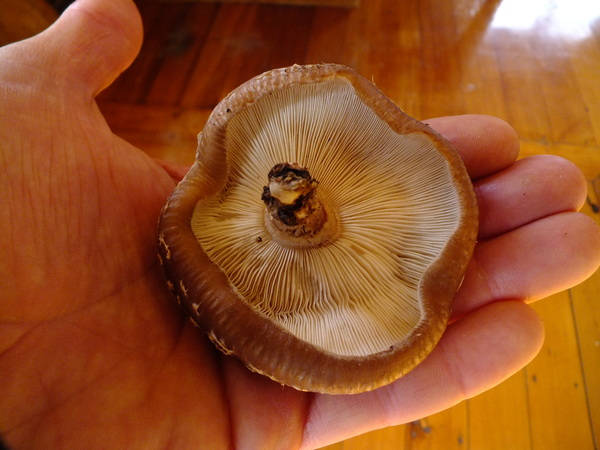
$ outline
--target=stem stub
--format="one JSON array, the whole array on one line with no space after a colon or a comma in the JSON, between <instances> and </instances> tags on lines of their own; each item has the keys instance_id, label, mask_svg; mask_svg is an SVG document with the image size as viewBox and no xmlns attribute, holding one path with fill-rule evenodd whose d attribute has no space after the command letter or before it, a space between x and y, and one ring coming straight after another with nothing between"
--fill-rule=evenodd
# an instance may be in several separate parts
<instances>
[{"instance_id":1,"label":"stem stub","mask_svg":"<svg viewBox=\"0 0 600 450\"><path fill-rule=\"evenodd\" d=\"M317 194L318 181L312 178L308 170L295 163L278 163L270 170L268 176L269 186L264 186L261 198L266 206L266 226L277 241L287 246L301 247L322 245L332 237L332 233L336 220L328 211L323 201Z\"/></svg>"}]
</instances>

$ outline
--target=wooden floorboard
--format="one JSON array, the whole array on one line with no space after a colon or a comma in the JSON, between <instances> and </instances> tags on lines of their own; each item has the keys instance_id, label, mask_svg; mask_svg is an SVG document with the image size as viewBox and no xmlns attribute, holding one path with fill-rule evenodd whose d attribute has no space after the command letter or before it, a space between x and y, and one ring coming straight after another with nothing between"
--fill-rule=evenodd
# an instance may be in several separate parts
<instances>
[{"instance_id":1,"label":"wooden floorboard","mask_svg":"<svg viewBox=\"0 0 600 450\"><path fill-rule=\"evenodd\" d=\"M529 414L528 393L526 384L527 370L521 370L500 385L468 401L469 418L468 441L466 448L491 450L524 449L531 448L531 429L529 421Z\"/></svg>"},{"instance_id":2,"label":"wooden floorboard","mask_svg":"<svg viewBox=\"0 0 600 450\"><path fill-rule=\"evenodd\" d=\"M577 345L577 338L569 293L564 292L551 297L548 301L535 303L534 307L544 322L546 330L546 342L540 354L527 368L528 376L527 380L530 410L529 410L532 434L532 449L558 448L569 448L576 442L578 449L594 449L592 430L587 408L583 378ZM553 425L548 428L548 422Z\"/></svg>"},{"instance_id":3,"label":"wooden floorboard","mask_svg":"<svg viewBox=\"0 0 600 450\"><path fill-rule=\"evenodd\" d=\"M600 321L600 310L595 302L600 298L600 274L595 274L592 280L573 289L571 297L576 328L578 337L579 353L583 376L583 387L586 399L592 436L597 448L599 444L600 430L600 336L598 332Z\"/></svg>"},{"instance_id":4,"label":"wooden floorboard","mask_svg":"<svg viewBox=\"0 0 600 450\"><path fill-rule=\"evenodd\" d=\"M0 6L0 46L23 39L27 38L42 31L50 25L58 16L57 12L44 0L3 0Z\"/></svg>"}]
</instances>

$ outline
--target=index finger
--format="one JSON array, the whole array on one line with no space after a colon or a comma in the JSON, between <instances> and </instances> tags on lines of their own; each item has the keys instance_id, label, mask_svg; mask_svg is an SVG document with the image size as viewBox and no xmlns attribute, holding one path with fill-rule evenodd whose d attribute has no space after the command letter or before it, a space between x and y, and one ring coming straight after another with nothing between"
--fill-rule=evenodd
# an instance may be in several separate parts
<instances>
[{"instance_id":1,"label":"index finger","mask_svg":"<svg viewBox=\"0 0 600 450\"><path fill-rule=\"evenodd\" d=\"M428 119L424 121L449 141L461 156L471 178L478 178L492 174L509 166L516 160L519 152L519 146L518 137L513 128L501 119L492 116L471 114L469 115L450 116Z\"/></svg>"}]
</instances>

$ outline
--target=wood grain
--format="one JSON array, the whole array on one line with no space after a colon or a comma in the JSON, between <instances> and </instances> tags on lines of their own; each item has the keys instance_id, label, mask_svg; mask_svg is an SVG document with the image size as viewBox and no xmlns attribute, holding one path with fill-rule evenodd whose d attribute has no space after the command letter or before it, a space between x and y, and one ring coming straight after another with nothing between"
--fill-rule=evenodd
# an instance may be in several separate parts
<instances>
[{"instance_id":1,"label":"wood grain","mask_svg":"<svg viewBox=\"0 0 600 450\"><path fill-rule=\"evenodd\" d=\"M291 5L302 5L342 7L350 8L351 7L355 7L359 4L360 0L183 0L186 2L201 2L224 3L263 3L268 4ZM153 1L168 3L181 3L182 0L155 0Z\"/></svg>"},{"instance_id":2,"label":"wood grain","mask_svg":"<svg viewBox=\"0 0 600 450\"><path fill-rule=\"evenodd\" d=\"M407 112L420 119L446 114L487 113L506 119L521 136L521 156L549 153L567 157L580 167L589 182L589 202L583 212L600 221L600 11L599 2L580 2L566 14L560 2L539 0L525 3L514 0L363 0L356 8L172 2L168 4L139 0L145 31L145 43L137 60L98 100L112 130L153 156L184 164L192 162L196 135L214 105L231 89L264 70L295 63L334 62L350 65L372 80ZM551 450L600 448L600 274L596 274L579 286L535 305L547 329L546 342L538 357L525 369L492 390L448 410L419 421L369 433L329 447L333 449L537 449ZM11 24L6 8L0 8L0 24ZM0 37L7 42L15 37L0 29Z\"/></svg>"},{"instance_id":3,"label":"wood grain","mask_svg":"<svg viewBox=\"0 0 600 450\"><path fill-rule=\"evenodd\" d=\"M600 310L597 306L597 302L600 297L600 274L596 273L589 281L573 289L571 294L571 298L578 340L583 376L583 385L591 426L591 430L594 440L595 448L598 448L600 433L600 316Z\"/></svg>"},{"instance_id":4,"label":"wood grain","mask_svg":"<svg viewBox=\"0 0 600 450\"><path fill-rule=\"evenodd\" d=\"M529 422L529 401L526 382L527 370L525 369L514 375L499 386L468 401L469 422L468 427L469 432L467 448L491 450L520 449L531 448L531 430Z\"/></svg>"},{"instance_id":5,"label":"wood grain","mask_svg":"<svg viewBox=\"0 0 600 450\"><path fill-rule=\"evenodd\" d=\"M534 307L545 323L546 333L546 342L540 354L527 368L527 386L529 401L529 414L531 427L532 448L570 448L576 441L578 449L593 449L594 445L591 425L586 403L582 369L577 344L577 338L572 311L571 299L568 292L563 292L543 302L536 303Z\"/></svg>"},{"instance_id":6,"label":"wood grain","mask_svg":"<svg viewBox=\"0 0 600 450\"><path fill-rule=\"evenodd\" d=\"M0 46L27 38L47 28L58 16L56 12L48 3L43 0L3 0L0 9Z\"/></svg>"}]
</instances>

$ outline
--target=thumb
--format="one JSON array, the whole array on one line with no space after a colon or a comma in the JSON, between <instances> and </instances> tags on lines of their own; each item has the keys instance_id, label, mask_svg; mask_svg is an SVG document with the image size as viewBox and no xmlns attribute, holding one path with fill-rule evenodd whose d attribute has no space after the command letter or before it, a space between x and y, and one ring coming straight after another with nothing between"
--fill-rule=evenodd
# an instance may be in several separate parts
<instances>
[{"instance_id":1,"label":"thumb","mask_svg":"<svg viewBox=\"0 0 600 450\"><path fill-rule=\"evenodd\" d=\"M132 0L77 0L67 9L51 27L33 39L31 43L42 46L36 53L48 52L44 59L52 64L53 74L66 82L65 86L80 85L92 96L111 84L117 76L129 66L139 51L142 40L142 21Z\"/></svg>"}]
</instances>

